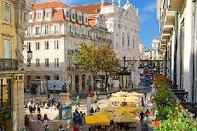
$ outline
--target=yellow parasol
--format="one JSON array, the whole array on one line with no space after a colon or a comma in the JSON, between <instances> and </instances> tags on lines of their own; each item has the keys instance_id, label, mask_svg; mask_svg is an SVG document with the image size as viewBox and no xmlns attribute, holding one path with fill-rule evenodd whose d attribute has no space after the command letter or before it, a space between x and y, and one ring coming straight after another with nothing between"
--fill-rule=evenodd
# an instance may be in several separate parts
<instances>
[{"instance_id":1,"label":"yellow parasol","mask_svg":"<svg viewBox=\"0 0 197 131\"><path fill-rule=\"evenodd\" d=\"M93 114L95 115L90 115L85 117L85 123L88 125L110 125L110 117L109 113L105 112L99 112L97 113Z\"/></svg>"}]
</instances>

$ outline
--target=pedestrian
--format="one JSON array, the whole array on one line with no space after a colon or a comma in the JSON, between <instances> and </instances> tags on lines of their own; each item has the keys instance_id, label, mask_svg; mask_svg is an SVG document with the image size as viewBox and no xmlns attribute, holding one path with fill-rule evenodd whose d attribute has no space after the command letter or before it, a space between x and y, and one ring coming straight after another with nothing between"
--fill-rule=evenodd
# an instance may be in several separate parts
<instances>
[{"instance_id":1,"label":"pedestrian","mask_svg":"<svg viewBox=\"0 0 197 131\"><path fill-rule=\"evenodd\" d=\"M57 107L57 109L60 109L61 105L60 102L58 102Z\"/></svg>"},{"instance_id":2,"label":"pedestrian","mask_svg":"<svg viewBox=\"0 0 197 131\"><path fill-rule=\"evenodd\" d=\"M42 117L40 113L38 115L37 113L37 118L40 122L42 118Z\"/></svg>"},{"instance_id":3,"label":"pedestrian","mask_svg":"<svg viewBox=\"0 0 197 131\"><path fill-rule=\"evenodd\" d=\"M78 125L74 125L73 127L73 131L79 131L79 129Z\"/></svg>"},{"instance_id":4,"label":"pedestrian","mask_svg":"<svg viewBox=\"0 0 197 131\"><path fill-rule=\"evenodd\" d=\"M39 106L37 106L37 112L40 113L41 111Z\"/></svg>"},{"instance_id":5,"label":"pedestrian","mask_svg":"<svg viewBox=\"0 0 197 131\"><path fill-rule=\"evenodd\" d=\"M80 97L79 94L76 98L76 105L80 106Z\"/></svg>"},{"instance_id":6,"label":"pedestrian","mask_svg":"<svg viewBox=\"0 0 197 131\"><path fill-rule=\"evenodd\" d=\"M59 131L65 131L65 130L61 124L59 127Z\"/></svg>"},{"instance_id":7,"label":"pedestrian","mask_svg":"<svg viewBox=\"0 0 197 131\"><path fill-rule=\"evenodd\" d=\"M97 106L96 111L97 112L101 111L100 110L99 106Z\"/></svg>"},{"instance_id":8,"label":"pedestrian","mask_svg":"<svg viewBox=\"0 0 197 131\"><path fill-rule=\"evenodd\" d=\"M47 122L48 121L49 121L47 114L44 114L44 116L43 120Z\"/></svg>"},{"instance_id":9,"label":"pedestrian","mask_svg":"<svg viewBox=\"0 0 197 131\"><path fill-rule=\"evenodd\" d=\"M147 95L146 91L144 94L146 100Z\"/></svg>"},{"instance_id":10,"label":"pedestrian","mask_svg":"<svg viewBox=\"0 0 197 131\"><path fill-rule=\"evenodd\" d=\"M25 120L24 125L25 123L25 128L28 128L29 126L29 121L30 123L29 117L26 113L25 118Z\"/></svg>"},{"instance_id":11,"label":"pedestrian","mask_svg":"<svg viewBox=\"0 0 197 131\"><path fill-rule=\"evenodd\" d=\"M77 109L76 109L73 115L73 121L75 125L80 124L81 120L81 116Z\"/></svg>"},{"instance_id":12,"label":"pedestrian","mask_svg":"<svg viewBox=\"0 0 197 131\"><path fill-rule=\"evenodd\" d=\"M144 118L145 115L143 111L141 113L140 111L140 115L139 118L140 116L140 121L143 122Z\"/></svg>"},{"instance_id":13,"label":"pedestrian","mask_svg":"<svg viewBox=\"0 0 197 131\"><path fill-rule=\"evenodd\" d=\"M36 105L34 103L33 110L34 114L36 110Z\"/></svg>"},{"instance_id":14,"label":"pedestrian","mask_svg":"<svg viewBox=\"0 0 197 131\"><path fill-rule=\"evenodd\" d=\"M94 111L93 107L91 107L90 112L92 115L94 112Z\"/></svg>"},{"instance_id":15,"label":"pedestrian","mask_svg":"<svg viewBox=\"0 0 197 131\"><path fill-rule=\"evenodd\" d=\"M44 128L46 130L44 131L49 131L49 126L46 124Z\"/></svg>"}]
</instances>

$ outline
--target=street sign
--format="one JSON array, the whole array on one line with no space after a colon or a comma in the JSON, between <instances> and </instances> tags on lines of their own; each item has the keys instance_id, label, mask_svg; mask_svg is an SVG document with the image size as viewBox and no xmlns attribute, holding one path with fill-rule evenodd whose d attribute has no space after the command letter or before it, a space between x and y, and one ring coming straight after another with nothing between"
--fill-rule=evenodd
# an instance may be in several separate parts
<instances>
[{"instance_id":1,"label":"street sign","mask_svg":"<svg viewBox=\"0 0 197 131\"><path fill-rule=\"evenodd\" d=\"M60 110L60 118L63 120L71 120L72 118L72 109L71 105L63 105L61 109Z\"/></svg>"}]
</instances>

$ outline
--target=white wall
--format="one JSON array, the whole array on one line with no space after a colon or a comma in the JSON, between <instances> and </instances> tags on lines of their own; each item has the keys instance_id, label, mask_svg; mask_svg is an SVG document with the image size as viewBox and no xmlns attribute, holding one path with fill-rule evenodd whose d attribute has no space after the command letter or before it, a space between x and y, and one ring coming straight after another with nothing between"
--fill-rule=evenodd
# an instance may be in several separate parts
<instances>
[{"instance_id":1,"label":"white wall","mask_svg":"<svg viewBox=\"0 0 197 131\"><path fill-rule=\"evenodd\" d=\"M184 36L185 34L184 45L184 52L183 57L184 55L184 77L183 86L185 90L189 92L189 97L190 95L189 99L191 102L191 93L192 89L191 91L192 85L192 73L193 75L192 70L193 72L192 67L192 62L191 64L192 58L191 60L192 51L191 47L192 43L192 1L188 1L190 0L186 1L186 7L184 12L185 22L185 29Z\"/></svg>"}]
</instances>

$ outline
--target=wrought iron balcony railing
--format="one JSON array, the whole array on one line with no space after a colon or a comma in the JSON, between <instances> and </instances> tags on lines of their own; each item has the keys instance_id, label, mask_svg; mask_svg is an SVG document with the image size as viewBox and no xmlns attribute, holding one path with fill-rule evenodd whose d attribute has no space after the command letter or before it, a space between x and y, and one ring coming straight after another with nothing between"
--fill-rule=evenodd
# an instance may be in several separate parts
<instances>
[{"instance_id":1,"label":"wrought iron balcony railing","mask_svg":"<svg viewBox=\"0 0 197 131\"><path fill-rule=\"evenodd\" d=\"M6 71L13 70L17 70L17 60L13 59L0 59L0 71Z\"/></svg>"}]
</instances>

